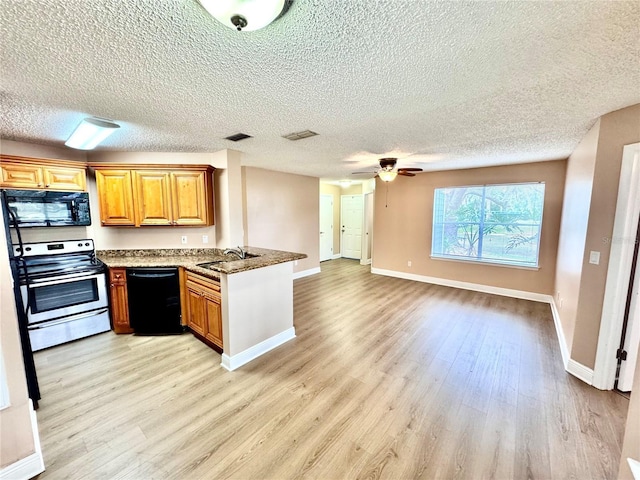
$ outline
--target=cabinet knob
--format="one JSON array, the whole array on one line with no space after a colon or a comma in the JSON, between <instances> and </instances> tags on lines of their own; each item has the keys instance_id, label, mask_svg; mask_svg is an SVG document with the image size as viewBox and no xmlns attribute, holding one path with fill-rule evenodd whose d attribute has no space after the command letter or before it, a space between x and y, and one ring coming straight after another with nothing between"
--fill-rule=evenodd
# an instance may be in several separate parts
<instances>
[{"instance_id":1,"label":"cabinet knob","mask_svg":"<svg viewBox=\"0 0 640 480\"><path fill-rule=\"evenodd\" d=\"M50 187L50 184L46 184L45 187L48 188Z\"/></svg>"},{"instance_id":2,"label":"cabinet knob","mask_svg":"<svg viewBox=\"0 0 640 480\"><path fill-rule=\"evenodd\" d=\"M42 183L38 183L37 186L40 187L42 186Z\"/></svg>"}]
</instances>

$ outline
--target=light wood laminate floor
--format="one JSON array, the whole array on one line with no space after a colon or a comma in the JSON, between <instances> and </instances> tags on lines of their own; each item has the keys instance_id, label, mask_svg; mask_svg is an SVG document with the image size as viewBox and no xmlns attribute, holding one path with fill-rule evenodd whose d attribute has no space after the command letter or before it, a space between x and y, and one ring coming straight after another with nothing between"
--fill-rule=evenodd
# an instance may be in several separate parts
<instances>
[{"instance_id":1,"label":"light wood laminate floor","mask_svg":"<svg viewBox=\"0 0 640 480\"><path fill-rule=\"evenodd\" d=\"M616 477L628 400L612 392L600 392L564 372L549 305L373 275L368 267L347 259L321 263L322 273L294 281L296 339L231 373L220 367L220 356L190 335L148 337L108 333L35 353L42 394L38 418L46 470L39 478L104 479L285 479L298 478L333 479L380 478L611 479Z\"/></svg>"}]
</instances>

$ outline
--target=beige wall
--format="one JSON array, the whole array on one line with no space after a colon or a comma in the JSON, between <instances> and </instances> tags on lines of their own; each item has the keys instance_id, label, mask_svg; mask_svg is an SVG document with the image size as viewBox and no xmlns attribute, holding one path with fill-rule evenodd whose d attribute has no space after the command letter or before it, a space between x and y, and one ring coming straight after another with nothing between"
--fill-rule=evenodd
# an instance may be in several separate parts
<instances>
[{"instance_id":1,"label":"beige wall","mask_svg":"<svg viewBox=\"0 0 640 480\"><path fill-rule=\"evenodd\" d=\"M339 186L322 182L320 184L320 194L332 195L333 199L333 255L340 255L340 197L342 188Z\"/></svg>"},{"instance_id":2,"label":"beige wall","mask_svg":"<svg viewBox=\"0 0 640 480\"><path fill-rule=\"evenodd\" d=\"M591 193L600 125L598 120L576 148L568 160L567 167L562 215L556 267L555 302L560 316L563 332L569 348L573 342L574 331L577 313L581 279L583 272L585 245L591 199Z\"/></svg>"},{"instance_id":3,"label":"beige wall","mask_svg":"<svg viewBox=\"0 0 640 480\"><path fill-rule=\"evenodd\" d=\"M591 206L585 246L585 253L583 263L589 270L587 275L582 275L576 325L571 353L573 359L590 368L594 366L598 340L611 243L604 240L612 238L620 172L624 145L640 142L640 104L605 115L601 119L600 130L592 191ZM589 268L588 260L589 251L601 251L600 264L595 268Z\"/></svg>"},{"instance_id":4,"label":"beige wall","mask_svg":"<svg viewBox=\"0 0 640 480\"><path fill-rule=\"evenodd\" d=\"M245 218L245 230L249 245L259 247L304 253L309 257L298 261L298 265L294 267L294 273L319 267L319 183L317 178L271 171L255 168L243 167Z\"/></svg>"},{"instance_id":5,"label":"beige wall","mask_svg":"<svg viewBox=\"0 0 640 480\"><path fill-rule=\"evenodd\" d=\"M31 423L30 402L28 396L18 329L17 316L13 294L10 268L8 258L7 244L4 238L4 220L0 214L0 226L2 230L0 246L0 353L4 359L10 406L0 411L0 468L7 466L34 453L35 447Z\"/></svg>"},{"instance_id":6,"label":"beige wall","mask_svg":"<svg viewBox=\"0 0 640 480\"><path fill-rule=\"evenodd\" d=\"M559 312L571 358L590 369L594 369L610 251L610 240L612 236L623 149L624 145L640 142L640 103L603 116L585 137L568 162L566 194L560 239L561 249L557 266L556 295L563 299L563 305ZM600 265L589 264L589 251L600 251Z\"/></svg>"},{"instance_id":7,"label":"beige wall","mask_svg":"<svg viewBox=\"0 0 640 480\"><path fill-rule=\"evenodd\" d=\"M378 181L375 198L373 267L383 269L455 281L466 282L536 293L549 294L553 292L558 235L562 206L566 160L484 168L423 173L412 177L398 177L387 185ZM532 182L545 182L545 198L539 260L539 270L512 268L463 262L430 259L431 247L432 219L434 189L448 186ZM412 261L412 266L408 268L407 261Z\"/></svg>"},{"instance_id":8,"label":"beige wall","mask_svg":"<svg viewBox=\"0 0 640 480\"><path fill-rule=\"evenodd\" d=\"M0 273L0 345L5 364L10 406L0 411L0 469L34 453L35 447L31 422L30 407L31 403L28 396L18 329L17 316L13 293L6 239L4 233L4 220L0 214ZM75 160L84 160L84 154L80 155L75 152L68 156L63 149L34 145L25 148L18 142L0 140L0 153L12 155L32 155L37 157Z\"/></svg>"}]
</instances>

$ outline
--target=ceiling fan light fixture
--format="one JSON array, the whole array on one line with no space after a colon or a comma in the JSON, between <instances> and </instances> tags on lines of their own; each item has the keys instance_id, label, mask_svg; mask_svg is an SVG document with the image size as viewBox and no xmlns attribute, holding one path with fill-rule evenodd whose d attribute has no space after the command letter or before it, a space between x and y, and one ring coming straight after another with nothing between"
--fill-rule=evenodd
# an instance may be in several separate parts
<instances>
[{"instance_id":1,"label":"ceiling fan light fixture","mask_svg":"<svg viewBox=\"0 0 640 480\"><path fill-rule=\"evenodd\" d=\"M199 0L200 4L217 20L224 25L232 29L240 31L254 31L265 27L275 20L283 11L285 4L285 0Z\"/></svg>"},{"instance_id":2,"label":"ceiling fan light fixture","mask_svg":"<svg viewBox=\"0 0 640 480\"><path fill-rule=\"evenodd\" d=\"M383 181L386 182L390 182L394 180L398 174L397 171L391 170L381 170L378 174L379 178Z\"/></svg>"},{"instance_id":3,"label":"ceiling fan light fixture","mask_svg":"<svg viewBox=\"0 0 640 480\"><path fill-rule=\"evenodd\" d=\"M65 143L66 146L76 149L85 150L92 150L100 143L121 126L108 120L93 118L84 118Z\"/></svg>"}]
</instances>

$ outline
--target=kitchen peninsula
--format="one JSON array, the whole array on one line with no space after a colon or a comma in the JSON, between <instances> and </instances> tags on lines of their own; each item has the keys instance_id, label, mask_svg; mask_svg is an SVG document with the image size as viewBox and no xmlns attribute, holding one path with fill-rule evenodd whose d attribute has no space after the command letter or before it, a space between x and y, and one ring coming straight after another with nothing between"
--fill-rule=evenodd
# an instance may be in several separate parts
<instances>
[{"instance_id":1,"label":"kitchen peninsula","mask_svg":"<svg viewBox=\"0 0 640 480\"><path fill-rule=\"evenodd\" d=\"M180 267L183 320L199 338L222 348L221 366L229 370L233 370L295 337L295 329L293 323L293 261L306 258L306 254L250 247L246 247L247 259L234 258L217 248L203 249L168 249L98 250L96 256L110 268L112 289L120 289L119 301L112 295L112 318L116 332L118 309L126 311L126 284L118 284L119 280L124 281L124 269L146 267ZM203 315L216 315L216 311L221 312L217 329L221 331L217 342L215 332L208 336L206 320L201 324L192 310L196 310ZM214 308L197 307L197 295L209 298ZM202 294L196 289L203 286ZM189 323L188 318L194 319L193 324ZM215 320L209 319L212 326ZM212 293L207 297L207 290ZM119 332L131 331L124 329Z\"/></svg>"}]
</instances>

